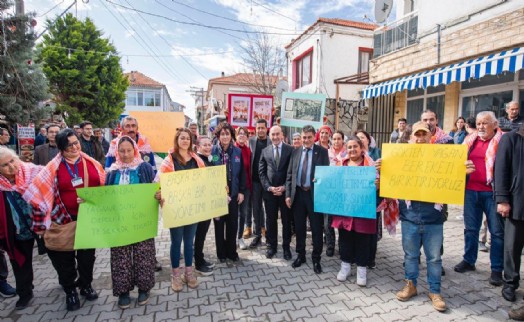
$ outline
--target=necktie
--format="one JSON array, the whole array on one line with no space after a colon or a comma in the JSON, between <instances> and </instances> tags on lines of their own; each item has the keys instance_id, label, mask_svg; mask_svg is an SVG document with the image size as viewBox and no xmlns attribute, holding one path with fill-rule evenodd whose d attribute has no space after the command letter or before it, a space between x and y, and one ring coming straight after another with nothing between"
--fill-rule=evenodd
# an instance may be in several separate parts
<instances>
[{"instance_id":1,"label":"necktie","mask_svg":"<svg viewBox=\"0 0 524 322\"><path fill-rule=\"evenodd\" d=\"M275 161L277 168L278 168L280 160L279 149L277 144L275 147L276 150L275 155Z\"/></svg>"},{"instance_id":2,"label":"necktie","mask_svg":"<svg viewBox=\"0 0 524 322\"><path fill-rule=\"evenodd\" d=\"M301 176L301 187L306 187L307 183L306 179L307 175L308 159L309 155L309 148L306 148L305 151L305 155L303 159L302 169Z\"/></svg>"}]
</instances>

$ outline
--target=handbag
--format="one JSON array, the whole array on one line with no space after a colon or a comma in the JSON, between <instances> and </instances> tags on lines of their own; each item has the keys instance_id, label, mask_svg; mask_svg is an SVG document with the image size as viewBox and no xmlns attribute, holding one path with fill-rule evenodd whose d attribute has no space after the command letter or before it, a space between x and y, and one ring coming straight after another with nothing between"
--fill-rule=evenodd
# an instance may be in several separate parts
<instances>
[{"instance_id":1,"label":"handbag","mask_svg":"<svg viewBox=\"0 0 524 322\"><path fill-rule=\"evenodd\" d=\"M72 221L68 223L60 225L52 222L49 228L45 231L44 236L44 240L46 248L53 251L74 251L74 244L76 229L76 221ZM82 160L84 171L84 178L85 176L84 187L87 188L88 186L89 177L85 159Z\"/></svg>"}]
</instances>

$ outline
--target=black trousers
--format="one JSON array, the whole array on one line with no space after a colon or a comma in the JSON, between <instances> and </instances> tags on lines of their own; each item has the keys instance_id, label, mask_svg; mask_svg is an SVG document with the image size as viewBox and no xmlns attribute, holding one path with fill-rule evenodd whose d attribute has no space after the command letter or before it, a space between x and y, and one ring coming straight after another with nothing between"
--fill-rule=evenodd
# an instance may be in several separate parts
<instances>
[{"instance_id":1,"label":"black trousers","mask_svg":"<svg viewBox=\"0 0 524 322\"><path fill-rule=\"evenodd\" d=\"M215 234L217 257L220 259L225 259L227 258L233 260L239 257L236 248L236 238L238 226L238 204L235 196L229 203L228 206L229 213L226 215L221 217L217 220L214 220Z\"/></svg>"},{"instance_id":2,"label":"black trousers","mask_svg":"<svg viewBox=\"0 0 524 322\"><path fill-rule=\"evenodd\" d=\"M259 182L252 181L252 186L252 210L254 226L253 234L257 237L261 237L262 233L261 229L262 227L266 228L265 221L265 214L262 199L263 199L262 195L264 191L262 184Z\"/></svg>"},{"instance_id":3,"label":"black trousers","mask_svg":"<svg viewBox=\"0 0 524 322\"><path fill-rule=\"evenodd\" d=\"M307 217L309 216L313 242L313 247L312 258L313 262L320 262L323 245L323 213L314 213L313 200L312 192L303 190L297 186L294 200L292 210L295 222L296 244L296 251L299 256L305 258L306 234L306 225Z\"/></svg>"},{"instance_id":4,"label":"black trousers","mask_svg":"<svg viewBox=\"0 0 524 322\"><path fill-rule=\"evenodd\" d=\"M195 237L194 247L194 251L195 267L199 267L203 265L204 260L204 256L203 251L205 239L211 222L211 220L204 220L206 221L198 222Z\"/></svg>"},{"instance_id":5,"label":"black trousers","mask_svg":"<svg viewBox=\"0 0 524 322\"><path fill-rule=\"evenodd\" d=\"M14 241L14 247L23 255L25 259L24 263L20 265L14 260L10 260L12 268L16 283L16 291L17 295L22 296L28 295L32 293L33 285L33 265L32 267L33 254L34 238L29 240L23 240L25 241L17 240Z\"/></svg>"},{"instance_id":6,"label":"black trousers","mask_svg":"<svg viewBox=\"0 0 524 322\"><path fill-rule=\"evenodd\" d=\"M333 250L334 252L336 241L335 231L332 227L332 215L324 214L324 230L326 246L326 250Z\"/></svg>"},{"instance_id":7,"label":"black trousers","mask_svg":"<svg viewBox=\"0 0 524 322\"><path fill-rule=\"evenodd\" d=\"M339 237L340 257L343 262L354 264L354 263L361 267L365 267L368 265L371 249L371 244L372 234L366 234L360 233L353 231L348 231L344 229L339 229Z\"/></svg>"},{"instance_id":8,"label":"black trousers","mask_svg":"<svg viewBox=\"0 0 524 322\"><path fill-rule=\"evenodd\" d=\"M4 251L2 250L0 250L0 280L4 281L7 279L8 275L8 270L7 263L5 257L6 255Z\"/></svg>"},{"instance_id":9,"label":"black trousers","mask_svg":"<svg viewBox=\"0 0 524 322\"><path fill-rule=\"evenodd\" d=\"M59 283L63 288L66 293L73 291L78 286L81 288L89 286L93 280L93 271L95 259L95 249L91 249L72 251L53 251L48 249L48 255L58 275Z\"/></svg>"},{"instance_id":10,"label":"black trousers","mask_svg":"<svg viewBox=\"0 0 524 322\"><path fill-rule=\"evenodd\" d=\"M524 221L511 219L512 218L506 218L504 232L504 279L505 287L509 287L515 289L519 287L520 274L521 258L522 250L524 246Z\"/></svg>"},{"instance_id":11,"label":"black trousers","mask_svg":"<svg viewBox=\"0 0 524 322\"><path fill-rule=\"evenodd\" d=\"M264 193L264 203L266 211L266 223L267 229L266 236L268 247L276 251L278 247L278 211L280 210L282 226L282 234L283 242L282 244L283 250L290 250L291 234L291 229L290 212L285 203L285 195L279 196L275 196L268 193Z\"/></svg>"}]
</instances>

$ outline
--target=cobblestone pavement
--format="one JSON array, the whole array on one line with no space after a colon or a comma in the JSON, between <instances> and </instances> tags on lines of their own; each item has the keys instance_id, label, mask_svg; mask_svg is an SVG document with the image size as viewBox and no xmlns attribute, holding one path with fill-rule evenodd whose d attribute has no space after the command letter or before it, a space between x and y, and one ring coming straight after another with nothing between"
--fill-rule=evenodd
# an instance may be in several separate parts
<instances>
[{"instance_id":1,"label":"cobblestone pavement","mask_svg":"<svg viewBox=\"0 0 524 322\"><path fill-rule=\"evenodd\" d=\"M449 307L447 313L437 313L429 302L425 271L425 260L423 256L418 288L419 295L407 302L399 302L394 295L403 285L403 255L400 236L390 237L385 233L384 238L379 242L376 269L368 271L368 284L366 288L357 287L354 274L343 284L335 279L340 266L338 254L331 258L323 256L322 261L324 273L317 275L313 271L310 255L311 240L308 234L308 253L307 264L297 269L291 268L291 261L283 260L281 249L274 259L265 259L265 249L238 251L242 262L237 265L217 264L214 275L207 277L199 277L200 284L198 289L175 293L170 289L169 232L163 229L156 242L158 256L163 266L163 271L157 274L149 305L139 307L134 300L130 309L119 310L111 290L109 251L105 249L97 251L93 285L99 292L99 299L93 302L85 302L82 298L82 309L69 313L65 309L65 297L58 283L56 274L47 256L38 256L35 249L34 266L35 280L34 299L29 307L21 311L14 311L16 297L0 301L0 320L5 321L40 321L55 320L78 321L162 321L166 320L187 321L219 321L226 320L259 321L398 321L499 321L507 319L507 312L512 306L500 296L501 288L489 285L489 254L480 252L476 271L462 274L453 271L453 266L461 261L463 249L463 226L460 207L450 207L449 221L445 223L445 251L443 261L446 272L442 285L442 293ZM210 260L216 260L213 226L207 236L206 255ZM516 306L522 305L522 291L518 291ZM10 272L9 281L15 283ZM136 300L136 290L131 297Z\"/></svg>"}]
</instances>

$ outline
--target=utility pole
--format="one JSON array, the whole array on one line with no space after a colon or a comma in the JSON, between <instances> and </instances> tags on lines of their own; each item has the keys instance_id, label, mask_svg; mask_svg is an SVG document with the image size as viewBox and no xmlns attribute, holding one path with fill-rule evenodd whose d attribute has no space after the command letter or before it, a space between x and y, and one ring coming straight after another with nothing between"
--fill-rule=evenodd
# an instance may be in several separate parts
<instances>
[{"instance_id":1,"label":"utility pole","mask_svg":"<svg viewBox=\"0 0 524 322\"><path fill-rule=\"evenodd\" d=\"M190 86L190 90L186 90L186 92L188 92L192 94L190 95L196 99L201 99L200 112L199 109L198 104L196 104L196 112L197 124L199 131L198 131L200 135L204 135L204 121L205 116L204 103L205 96L204 98L204 88L194 87L195 86Z\"/></svg>"}]
</instances>

